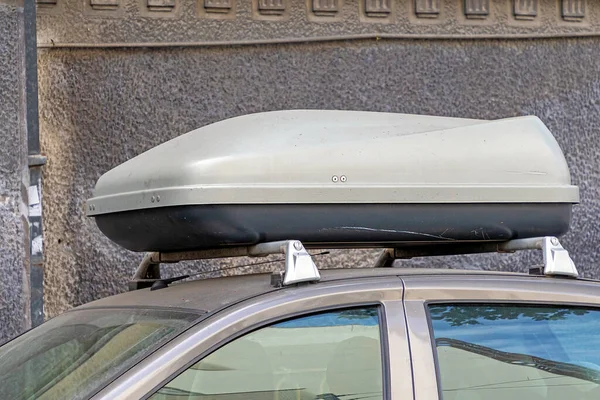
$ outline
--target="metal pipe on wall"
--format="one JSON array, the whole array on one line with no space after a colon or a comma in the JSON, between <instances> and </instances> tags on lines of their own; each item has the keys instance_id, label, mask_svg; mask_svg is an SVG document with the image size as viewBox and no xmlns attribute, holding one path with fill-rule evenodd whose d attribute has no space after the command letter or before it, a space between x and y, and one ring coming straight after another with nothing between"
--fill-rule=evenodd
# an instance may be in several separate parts
<instances>
[{"instance_id":1,"label":"metal pipe on wall","mask_svg":"<svg viewBox=\"0 0 600 400\"><path fill-rule=\"evenodd\" d=\"M46 162L46 157L41 154L39 133L38 98L37 49L36 4L35 0L24 0L25 53L26 115L26 123L28 150L29 182L28 196L29 200L29 221L30 267L29 275L30 285L30 310L32 327L42 323L44 319L43 302L43 235L42 212L42 167Z\"/></svg>"}]
</instances>

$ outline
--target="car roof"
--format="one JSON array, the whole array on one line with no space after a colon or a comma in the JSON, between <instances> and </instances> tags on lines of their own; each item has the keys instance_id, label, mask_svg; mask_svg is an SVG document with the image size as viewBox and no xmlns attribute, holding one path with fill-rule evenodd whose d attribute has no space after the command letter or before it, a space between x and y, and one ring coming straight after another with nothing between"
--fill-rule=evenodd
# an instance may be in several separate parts
<instances>
[{"instance_id":1,"label":"car roof","mask_svg":"<svg viewBox=\"0 0 600 400\"><path fill-rule=\"evenodd\" d=\"M277 290L285 290L285 288L278 288L271 286L270 274L251 274L198 280L173 284L166 288L158 290L142 289L124 293L97 300L78 307L76 309L116 307L159 307L192 309L198 312L211 312L239 301ZM395 268L361 268L357 269L339 269L321 270L321 282L390 276L429 275L505 275L525 277L530 276L526 274L507 272L467 270L443 269Z\"/></svg>"}]
</instances>

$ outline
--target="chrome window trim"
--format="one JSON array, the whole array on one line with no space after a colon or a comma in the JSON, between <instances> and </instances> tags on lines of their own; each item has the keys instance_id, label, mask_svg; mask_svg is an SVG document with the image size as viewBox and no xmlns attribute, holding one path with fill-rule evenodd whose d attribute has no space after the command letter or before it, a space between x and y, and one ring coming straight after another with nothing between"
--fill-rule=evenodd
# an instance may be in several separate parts
<instances>
[{"instance_id":1,"label":"chrome window trim","mask_svg":"<svg viewBox=\"0 0 600 400\"><path fill-rule=\"evenodd\" d=\"M384 385L389 385L388 399L411 399L413 394L412 385L412 375L402 300L402 281L396 277L387 276L346 281L337 281L301 286L268 293L235 305L205 319L195 327L182 334L145 359L95 395L92 399L141 399L146 398L187 367L229 341L275 321L313 312L365 305L381 305L385 317L381 324L384 331L390 357L383 365L388 367L384 374Z\"/></svg>"}]
</instances>

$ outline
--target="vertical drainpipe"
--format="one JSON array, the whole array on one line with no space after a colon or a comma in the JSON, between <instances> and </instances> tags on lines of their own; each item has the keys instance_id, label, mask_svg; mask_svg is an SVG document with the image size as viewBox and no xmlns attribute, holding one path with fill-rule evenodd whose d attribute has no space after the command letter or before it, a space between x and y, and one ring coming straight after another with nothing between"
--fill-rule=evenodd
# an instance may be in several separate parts
<instances>
[{"instance_id":1,"label":"vertical drainpipe","mask_svg":"<svg viewBox=\"0 0 600 400\"><path fill-rule=\"evenodd\" d=\"M25 55L26 110L26 123L28 142L29 188L29 205L30 275L30 312L32 328L42 323L44 319L43 302L43 261L42 208L42 167L46 162L46 157L41 154L39 135L38 96L36 12L36 0L24 0Z\"/></svg>"}]
</instances>

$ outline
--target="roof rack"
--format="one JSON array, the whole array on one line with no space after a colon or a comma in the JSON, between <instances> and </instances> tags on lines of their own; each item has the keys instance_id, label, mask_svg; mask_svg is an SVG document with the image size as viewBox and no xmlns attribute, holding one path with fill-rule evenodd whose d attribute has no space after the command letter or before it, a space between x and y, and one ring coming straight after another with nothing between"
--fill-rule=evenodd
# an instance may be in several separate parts
<instances>
[{"instance_id":1,"label":"roof rack","mask_svg":"<svg viewBox=\"0 0 600 400\"><path fill-rule=\"evenodd\" d=\"M298 240L287 240L285 241L268 242L250 246L179 252L159 252L147 253L138 267L133 278L129 283L129 290L135 290L150 287L166 287L169 283L189 277L188 275L169 279L161 279L160 263L176 263L180 261L211 259L234 257L262 257L274 254L285 254L285 270L272 276L271 284L277 286L287 286L304 282L315 282L320 280L320 273L302 242ZM394 260L417 257L483 253L495 252L500 253L512 253L523 250L543 250L543 266L531 268L530 273L541 275L577 278L579 275L574 263L557 238L552 236L532 238L518 239L501 242L473 242L427 243L411 243L401 244L383 251L374 266L375 268L392 267ZM326 248L312 244L310 248ZM155 286L156 282L162 285Z\"/></svg>"},{"instance_id":2,"label":"roof rack","mask_svg":"<svg viewBox=\"0 0 600 400\"><path fill-rule=\"evenodd\" d=\"M564 276L577 278L579 275L574 263L570 257L567 250L563 248L558 239L552 236L518 239L502 242L463 242L429 245L410 244L406 246L392 248L384 250L376 262L374 267L391 267L396 259L409 259L415 257L486 253L494 252L501 253L512 253L523 250L542 250L543 256L543 267L533 267L529 272L550 276Z\"/></svg>"},{"instance_id":3,"label":"roof rack","mask_svg":"<svg viewBox=\"0 0 600 400\"><path fill-rule=\"evenodd\" d=\"M306 250L301 242L297 240L286 240L273 242L261 243L253 246L224 248L209 250L163 253L159 252L147 253L138 267L133 278L129 283L129 290L135 290L153 286L156 282L165 281L160 274L160 263L176 263L180 261L212 259L234 257L263 257L274 254L285 254L285 272L278 274L278 280L280 285L286 286L303 282L314 282L320 280L320 274L310 255Z\"/></svg>"}]
</instances>

